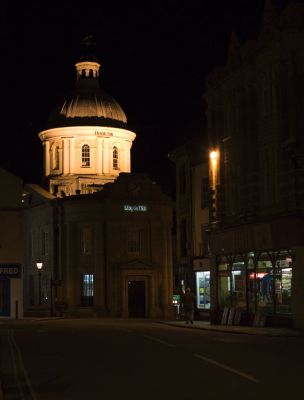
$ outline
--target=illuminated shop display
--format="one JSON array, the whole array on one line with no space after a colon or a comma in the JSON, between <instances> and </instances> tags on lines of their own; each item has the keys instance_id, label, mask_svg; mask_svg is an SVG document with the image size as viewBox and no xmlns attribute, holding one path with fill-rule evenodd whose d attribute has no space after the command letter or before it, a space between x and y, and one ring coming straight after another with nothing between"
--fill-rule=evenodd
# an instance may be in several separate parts
<instances>
[{"instance_id":1,"label":"illuminated shop display","mask_svg":"<svg viewBox=\"0 0 304 400\"><path fill-rule=\"evenodd\" d=\"M235 307L246 310L248 306L248 311L253 313L259 310L267 314L287 314L291 313L291 299L292 293L291 289L292 275L292 263L291 258L281 254L281 259L271 261L266 259L266 254L260 257L265 259L255 261L250 258L247 262L238 260L231 263L220 263L217 268L218 278L218 298L220 307Z\"/></svg>"},{"instance_id":2,"label":"illuminated shop display","mask_svg":"<svg viewBox=\"0 0 304 400\"><path fill-rule=\"evenodd\" d=\"M196 272L196 284L197 292L196 290L197 296L197 307L200 309L210 309L210 271L202 271L200 272Z\"/></svg>"}]
</instances>

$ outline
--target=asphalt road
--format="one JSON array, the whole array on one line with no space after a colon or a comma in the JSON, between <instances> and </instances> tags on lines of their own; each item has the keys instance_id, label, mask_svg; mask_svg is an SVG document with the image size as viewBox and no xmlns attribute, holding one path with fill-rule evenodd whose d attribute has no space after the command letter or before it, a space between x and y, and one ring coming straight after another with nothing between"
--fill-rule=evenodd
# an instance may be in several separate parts
<instances>
[{"instance_id":1,"label":"asphalt road","mask_svg":"<svg viewBox=\"0 0 304 400\"><path fill-rule=\"evenodd\" d=\"M95 400L130 399L136 400L223 399L267 400L272 399L299 400L303 398L304 344L304 337L273 337L223 333L180 328L150 321L136 320L90 319L58 320L8 324L0 325L0 361L4 400L71 400L86 399Z\"/></svg>"}]
</instances>

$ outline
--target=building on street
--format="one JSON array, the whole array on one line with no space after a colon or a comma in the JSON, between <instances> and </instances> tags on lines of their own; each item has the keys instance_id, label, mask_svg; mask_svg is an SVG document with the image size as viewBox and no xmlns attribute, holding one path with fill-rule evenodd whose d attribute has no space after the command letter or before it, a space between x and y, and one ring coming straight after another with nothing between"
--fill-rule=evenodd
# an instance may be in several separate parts
<instances>
[{"instance_id":1,"label":"building on street","mask_svg":"<svg viewBox=\"0 0 304 400\"><path fill-rule=\"evenodd\" d=\"M69 315L93 315L124 317L170 318L172 311L172 246L171 241L172 219L172 200L160 190L159 186L145 175L131 173L131 147L136 134L128 128L126 116L119 104L99 87L99 72L100 64L90 51L90 44L86 43L86 50L76 64L76 88L51 114L45 130L39 133L44 153L44 186L28 184L24 187L23 202L23 216L25 236L25 308L27 313L38 310L53 313L63 309Z\"/></svg>"},{"instance_id":2,"label":"building on street","mask_svg":"<svg viewBox=\"0 0 304 400\"><path fill-rule=\"evenodd\" d=\"M211 304L213 321L219 322L225 308L241 310L244 323L252 323L254 316L260 315L267 325L292 325L296 328L304 329L304 302L303 298L304 276L304 242L303 235L304 221L303 217L304 205L304 138L302 133L304 128L303 112L304 88L304 5L296 2L289 2L279 14L271 3L267 0L258 37L248 40L242 46L234 32L231 37L226 65L215 69L208 75L206 96L209 136L211 190L213 199L210 217Z\"/></svg>"}]
</instances>

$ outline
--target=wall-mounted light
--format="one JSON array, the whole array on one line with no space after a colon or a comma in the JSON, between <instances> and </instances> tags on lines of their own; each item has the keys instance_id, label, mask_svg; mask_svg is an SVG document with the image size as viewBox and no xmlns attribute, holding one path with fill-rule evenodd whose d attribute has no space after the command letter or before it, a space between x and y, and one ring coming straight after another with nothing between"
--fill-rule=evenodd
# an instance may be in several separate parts
<instances>
[{"instance_id":1,"label":"wall-mounted light","mask_svg":"<svg viewBox=\"0 0 304 400\"><path fill-rule=\"evenodd\" d=\"M40 259L38 259L37 263L36 261L36 266L38 270L38 301L39 307L41 304L41 272L43 265L43 261L42 263Z\"/></svg>"},{"instance_id":2,"label":"wall-mounted light","mask_svg":"<svg viewBox=\"0 0 304 400\"><path fill-rule=\"evenodd\" d=\"M37 261L36 264L37 269L40 270L41 270L43 266L43 262L39 261Z\"/></svg>"}]
</instances>

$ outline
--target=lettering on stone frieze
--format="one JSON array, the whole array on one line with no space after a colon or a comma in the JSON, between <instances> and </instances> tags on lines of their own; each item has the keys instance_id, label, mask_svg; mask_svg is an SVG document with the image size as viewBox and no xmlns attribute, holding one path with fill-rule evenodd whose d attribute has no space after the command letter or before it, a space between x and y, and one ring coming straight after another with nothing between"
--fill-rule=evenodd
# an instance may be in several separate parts
<instances>
[{"instance_id":1,"label":"lettering on stone frieze","mask_svg":"<svg viewBox=\"0 0 304 400\"><path fill-rule=\"evenodd\" d=\"M95 135L99 137L112 137L113 135L113 133L111 132L105 132L99 131L95 131Z\"/></svg>"}]
</instances>

